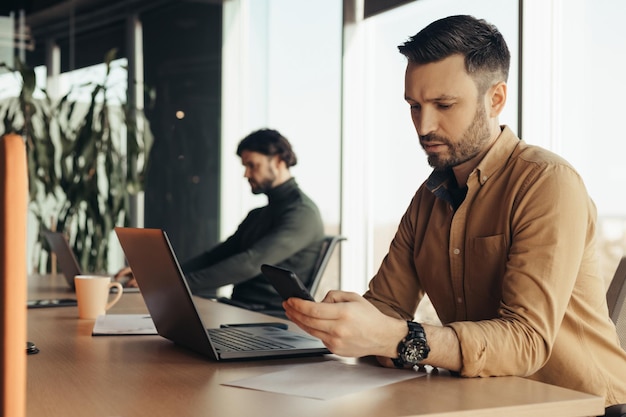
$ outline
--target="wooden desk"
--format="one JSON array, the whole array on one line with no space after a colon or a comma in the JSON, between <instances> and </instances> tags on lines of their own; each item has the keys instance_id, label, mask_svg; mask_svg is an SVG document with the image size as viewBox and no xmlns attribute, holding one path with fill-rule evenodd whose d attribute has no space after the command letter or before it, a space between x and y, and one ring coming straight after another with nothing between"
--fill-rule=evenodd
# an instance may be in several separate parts
<instances>
[{"instance_id":1,"label":"wooden desk","mask_svg":"<svg viewBox=\"0 0 626 417\"><path fill-rule=\"evenodd\" d=\"M326 401L251 390L221 385L226 382L285 369L294 364L337 359L332 355L316 358L268 360L245 362L215 362L182 348L158 336L90 336L94 321L77 319L77 307L33 309L28 311L28 338L40 348L40 353L28 357L27 416L32 417L59 416L71 417L112 416L128 417L141 416L166 416L185 417L206 416L303 417L314 416L323 417L448 416L579 416L600 415L604 413L603 399L589 395L516 377L483 378L469 379L434 374ZM249 321L268 321L268 316L197 298L198 305L208 326ZM73 296L58 278L32 277L29 286L29 298ZM140 294L125 294L109 313L142 313L147 311Z\"/></svg>"}]
</instances>

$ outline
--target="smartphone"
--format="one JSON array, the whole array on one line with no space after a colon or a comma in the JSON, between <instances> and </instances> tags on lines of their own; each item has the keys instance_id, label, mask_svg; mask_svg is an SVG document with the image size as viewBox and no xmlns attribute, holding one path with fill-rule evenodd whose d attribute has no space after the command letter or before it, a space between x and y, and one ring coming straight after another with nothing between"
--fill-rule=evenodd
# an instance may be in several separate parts
<instances>
[{"instance_id":1,"label":"smartphone","mask_svg":"<svg viewBox=\"0 0 626 417\"><path fill-rule=\"evenodd\" d=\"M77 299L62 298L60 299L49 299L27 300L27 308L39 308L56 307L73 306L77 306Z\"/></svg>"},{"instance_id":2,"label":"smartphone","mask_svg":"<svg viewBox=\"0 0 626 417\"><path fill-rule=\"evenodd\" d=\"M296 297L307 300L314 301L315 300L295 273L289 270L272 265L264 264L261 267L262 274L267 278L277 291L281 297L285 300L292 297Z\"/></svg>"}]
</instances>

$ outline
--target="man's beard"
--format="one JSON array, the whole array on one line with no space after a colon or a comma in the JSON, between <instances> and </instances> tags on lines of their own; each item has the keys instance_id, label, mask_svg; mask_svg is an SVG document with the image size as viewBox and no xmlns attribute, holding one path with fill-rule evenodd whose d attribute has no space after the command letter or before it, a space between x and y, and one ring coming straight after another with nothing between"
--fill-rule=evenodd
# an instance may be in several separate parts
<instances>
[{"instance_id":1,"label":"man's beard","mask_svg":"<svg viewBox=\"0 0 626 417\"><path fill-rule=\"evenodd\" d=\"M463 134L462 139L456 143L452 143L449 138L433 134L425 135L420 137L422 148L426 144L431 141L445 144L448 148L448 152L444 154L439 153L427 154L429 165L436 169L444 169L456 166L471 159L477 155L482 151L484 146L490 139L490 132L485 110L483 106L479 104L472 122Z\"/></svg>"},{"instance_id":2,"label":"man's beard","mask_svg":"<svg viewBox=\"0 0 626 417\"><path fill-rule=\"evenodd\" d=\"M276 174L271 169L268 176L263 179L259 182L249 180L249 185L250 183L252 194L258 194L266 193L275 187L273 185L276 178Z\"/></svg>"}]
</instances>

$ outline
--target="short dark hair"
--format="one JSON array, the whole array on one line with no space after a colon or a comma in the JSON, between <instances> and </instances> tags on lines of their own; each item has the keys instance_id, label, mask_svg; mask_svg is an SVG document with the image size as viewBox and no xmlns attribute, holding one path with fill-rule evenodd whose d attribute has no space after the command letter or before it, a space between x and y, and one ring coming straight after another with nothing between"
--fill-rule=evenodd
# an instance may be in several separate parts
<instances>
[{"instance_id":1,"label":"short dark hair","mask_svg":"<svg viewBox=\"0 0 626 417\"><path fill-rule=\"evenodd\" d=\"M297 158L288 140L276 130L270 129L261 129L251 133L240 141L237 150L237 155L241 157L242 151L248 151L257 152L269 156L278 155L281 160L289 167L293 166L297 164Z\"/></svg>"},{"instance_id":2,"label":"short dark hair","mask_svg":"<svg viewBox=\"0 0 626 417\"><path fill-rule=\"evenodd\" d=\"M510 63L510 53L502 35L496 27L482 19L466 15L456 15L447 17L431 23L403 44L398 47L400 53L407 57L409 61L419 64L424 64L436 62L455 54L464 55L466 72L474 79L481 94L485 92L490 86L500 81L507 81Z\"/></svg>"}]
</instances>

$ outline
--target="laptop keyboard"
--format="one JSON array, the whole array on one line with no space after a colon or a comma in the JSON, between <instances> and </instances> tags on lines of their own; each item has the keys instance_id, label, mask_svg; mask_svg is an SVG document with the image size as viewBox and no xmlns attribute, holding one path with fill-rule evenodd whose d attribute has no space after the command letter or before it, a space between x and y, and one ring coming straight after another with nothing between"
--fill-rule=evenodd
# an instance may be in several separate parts
<instances>
[{"instance_id":1,"label":"laptop keyboard","mask_svg":"<svg viewBox=\"0 0 626 417\"><path fill-rule=\"evenodd\" d=\"M230 328L208 329L211 340L215 343L225 347L230 350L240 351L261 350L268 350L294 348L293 346L288 344L251 334L240 329L229 327Z\"/></svg>"}]
</instances>

